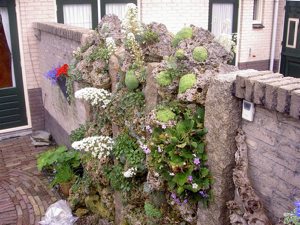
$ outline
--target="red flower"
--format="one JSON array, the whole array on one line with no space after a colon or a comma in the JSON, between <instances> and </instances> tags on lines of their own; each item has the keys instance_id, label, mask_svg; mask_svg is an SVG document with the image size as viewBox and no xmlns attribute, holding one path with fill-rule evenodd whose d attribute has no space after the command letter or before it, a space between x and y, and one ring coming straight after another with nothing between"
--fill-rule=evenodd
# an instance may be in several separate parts
<instances>
[{"instance_id":1,"label":"red flower","mask_svg":"<svg viewBox=\"0 0 300 225\"><path fill-rule=\"evenodd\" d=\"M68 64L64 64L64 65L58 68L57 69L56 77L64 76L68 76L68 71L69 67Z\"/></svg>"}]
</instances>

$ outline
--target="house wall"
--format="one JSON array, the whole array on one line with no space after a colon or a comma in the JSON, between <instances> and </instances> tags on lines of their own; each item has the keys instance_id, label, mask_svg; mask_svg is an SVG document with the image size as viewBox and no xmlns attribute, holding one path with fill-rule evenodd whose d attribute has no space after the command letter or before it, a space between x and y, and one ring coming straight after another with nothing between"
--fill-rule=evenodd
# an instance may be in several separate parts
<instances>
[{"instance_id":1,"label":"house wall","mask_svg":"<svg viewBox=\"0 0 300 225\"><path fill-rule=\"evenodd\" d=\"M240 69L250 69L267 70L269 69L271 49L272 38L273 24L274 4L274 0L264 0L263 13L262 24L265 28L253 28L252 24L253 18L253 7L254 1L246 0L241 0L240 3L241 10L240 21L240 37L239 60L239 65ZM281 50L281 42L283 34L283 28L284 12L285 0L279 0L279 7L277 36L276 40L275 71L278 71L278 68Z\"/></svg>"},{"instance_id":2,"label":"house wall","mask_svg":"<svg viewBox=\"0 0 300 225\"><path fill-rule=\"evenodd\" d=\"M62 144L70 146L69 136L72 130L78 128L80 124L84 124L88 116L89 110L87 106L82 102L75 99L70 102L69 103L63 94L58 85L53 85L50 80L49 80L41 76L41 83L44 109L45 125L45 129L51 133L57 144ZM57 23L36 23L34 26L36 30L36 37L38 42L39 54L37 62L40 66L40 73L44 74L55 66L64 64L66 63L70 65L73 51L79 47L86 36L91 31L87 29L79 28ZM74 86L75 91L78 87Z\"/></svg>"},{"instance_id":3,"label":"house wall","mask_svg":"<svg viewBox=\"0 0 300 225\"><path fill-rule=\"evenodd\" d=\"M28 94L27 105L30 109L32 128L34 130L44 129L44 117L41 90L41 78L38 61L39 61L38 43L35 37L33 26L33 22L39 21L42 22L56 21L56 2L52 0L16 0L16 10L18 22L18 27L20 46L20 52L23 78L25 86L26 97Z\"/></svg>"},{"instance_id":4,"label":"house wall","mask_svg":"<svg viewBox=\"0 0 300 225\"><path fill-rule=\"evenodd\" d=\"M140 4L141 16L143 22L148 23L155 21L156 22L164 23L171 32L175 33L185 26L189 26L191 24L208 29L209 0L184 0L186 1L178 0L142 0Z\"/></svg>"}]
</instances>

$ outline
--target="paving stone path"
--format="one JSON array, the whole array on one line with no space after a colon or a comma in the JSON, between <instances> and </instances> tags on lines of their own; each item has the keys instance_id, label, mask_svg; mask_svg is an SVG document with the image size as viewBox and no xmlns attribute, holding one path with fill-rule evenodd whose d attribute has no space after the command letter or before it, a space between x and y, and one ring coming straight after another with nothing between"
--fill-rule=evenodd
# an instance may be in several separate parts
<instances>
[{"instance_id":1,"label":"paving stone path","mask_svg":"<svg viewBox=\"0 0 300 225\"><path fill-rule=\"evenodd\" d=\"M58 196L52 192L48 185L46 178L41 175L37 170L36 165L36 155L47 149L43 147L36 148L32 146L29 136L22 137L6 140L0 142L0 225L38 225L48 206L57 200Z\"/></svg>"}]
</instances>

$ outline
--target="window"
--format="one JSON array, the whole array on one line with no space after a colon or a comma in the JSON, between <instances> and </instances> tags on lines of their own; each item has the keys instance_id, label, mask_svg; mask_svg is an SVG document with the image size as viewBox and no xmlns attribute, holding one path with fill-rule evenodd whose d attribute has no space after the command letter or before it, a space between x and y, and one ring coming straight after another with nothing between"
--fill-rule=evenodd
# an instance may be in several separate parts
<instances>
[{"instance_id":1,"label":"window","mask_svg":"<svg viewBox=\"0 0 300 225\"><path fill-rule=\"evenodd\" d=\"M129 3L133 3L137 5L137 0L101 0L101 15L102 17L109 14L113 14L117 16L122 20L124 18L126 11L126 5Z\"/></svg>"},{"instance_id":2,"label":"window","mask_svg":"<svg viewBox=\"0 0 300 225\"><path fill-rule=\"evenodd\" d=\"M57 12L58 22L74 26L86 28L90 29L95 28L97 27L98 23L98 13L97 0L57 0Z\"/></svg>"},{"instance_id":3,"label":"window","mask_svg":"<svg viewBox=\"0 0 300 225\"><path fill-rule=\"evenodd\" d=\"M253 13L253 24L262 24L263 10L263 0L254 0Z\"/></svg>"},{"instance_id":4,"label":"window","mask_svg":"<svg viewBox=\"0 0 300 225\"><path fill-rule=\"evenodd\" d=\"M288 21L287 35L286 42L286 47L291 48L296 48L297 46L297 40L298 30L299 22L299 18L289 18Z\"/></svg>"}]
</instances>

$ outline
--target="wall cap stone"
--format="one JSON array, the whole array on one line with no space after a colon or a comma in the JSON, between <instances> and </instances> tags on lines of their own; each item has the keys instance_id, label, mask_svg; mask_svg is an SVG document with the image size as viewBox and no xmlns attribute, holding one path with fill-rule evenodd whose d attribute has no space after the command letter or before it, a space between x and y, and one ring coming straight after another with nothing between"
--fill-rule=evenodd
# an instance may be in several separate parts
<instances>
[{"instance_id":1,"label":"wall cap stone","mask_svg":"<svg viewBox=\"0 0 300 225\"><path fill-rule=\"evenodd\" d=\"M300 119L300 101L299 97L300 89L300 78L285 77L281 74L276 73L276 74L269 71L261 71L249 70L242 72L238 72L236 78L234 95L238 98L253 102L258 105L260 105L267 109L275 111L289 115L294 118Z\"/></svg>"},{"instance_id":2,"label":"wall cap stone","mask_svg":"<svg viewBox=\"0 0 300 225\"><path fill-rule=\"evenodd\" d=\"M37 23L33 23L33 28L40 31L41 32L46 32L54 35L57 36L68 39L78 42L83 43L84 40L86 36L94 32L94 31L89 29L77 27L59 23L51 22L44 23L36 22Z\"/></svg>"}]
</instances>

